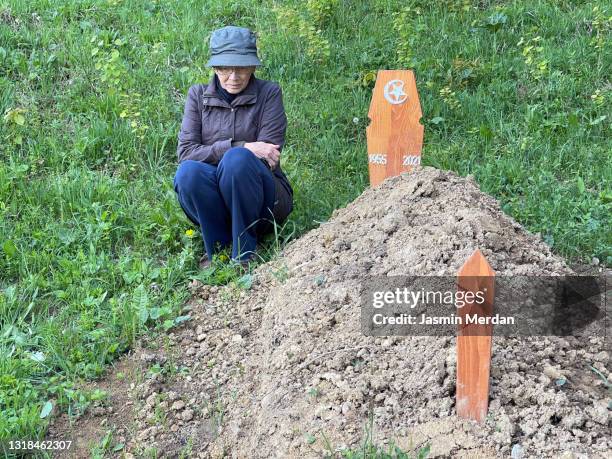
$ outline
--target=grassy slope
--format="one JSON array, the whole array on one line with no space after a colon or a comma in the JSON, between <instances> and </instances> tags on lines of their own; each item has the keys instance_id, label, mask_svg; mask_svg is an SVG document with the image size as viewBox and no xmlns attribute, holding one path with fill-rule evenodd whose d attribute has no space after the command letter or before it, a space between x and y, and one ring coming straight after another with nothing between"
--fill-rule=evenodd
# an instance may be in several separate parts
<instances>
[{"instance_id":1,"label":"grassy slope","mask_svg":"<svg viewBox=\"0 0 612 459\"><path fill-rule=\"evenodd\" d=\"M379 68L413 68L416 72L426 128L423 163L475 176L483 189L501 199L505 210L533 232L540 232L559 254L612 263L610 227L610 19L603 2L537 1L496 2L367 1L312 0L308 2L252 2L131 0L41 1L0 0L0 111L6 115L0 131L0 387L0 439L33 436L44 432L46 420L39 416L46 400L58 401L62 409L78 410L101 394L84 394L73 389L80 377L95 377L146 328L170 329L188 294L184 283L194 272L202 242L180 209L172 187L177 132L187 89L194 82L207 81L207 40L211 29L230 23L255 28L260 34L261 55L266 65L257 76L281 82L289 120L288 143L282 162L295 189L296 209L283 235L295 237L329 217L331 211L357 197L367 185L365 128L374 72Z\"/></svg>"}]
</instances>

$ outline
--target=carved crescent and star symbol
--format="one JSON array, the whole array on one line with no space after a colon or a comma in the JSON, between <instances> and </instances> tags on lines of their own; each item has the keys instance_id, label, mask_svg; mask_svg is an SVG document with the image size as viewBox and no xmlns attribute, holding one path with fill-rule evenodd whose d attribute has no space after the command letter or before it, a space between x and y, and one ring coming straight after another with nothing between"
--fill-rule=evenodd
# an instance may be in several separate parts
<instances>
[{"instance_id":1,"label":"carved crescent and star symbol","mask_svg":"<svg viewBox=\"0 0 612 459\"><path fill-rule=\"evenodd\" d=\"M406 101L408 97L406 93L403 91L404 83L402 80L394 79L396 80L390 80L384 87L384 96L386 100L392 104L400 104Z\"/></svg>"}]
</instances>

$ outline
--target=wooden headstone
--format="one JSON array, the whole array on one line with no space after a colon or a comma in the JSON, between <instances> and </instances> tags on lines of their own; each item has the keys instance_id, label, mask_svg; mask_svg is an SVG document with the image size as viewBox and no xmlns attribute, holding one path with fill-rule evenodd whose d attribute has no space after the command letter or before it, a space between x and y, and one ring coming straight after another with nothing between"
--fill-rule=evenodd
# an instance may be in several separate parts
<instances>
[{"instance_id":1,"label":"wooden headstone","mask_svg":"<svg viewBox=\"0 0 612 459\"><path fill-rule=\"evenodd\" d=\"M368 115L372 123L366 128L370 184L374 187L388 177L411 171L415 166L420 164L424 127L420 122L422 114L414 74L411 70L379 70L377 76Z\"/></svg>"},{"instance_id":2,"label":"wooden headstone","mask_svg":"<svg viewBox=\"0 0 612 459\"><path fill-rule=\"evenodd\" d=\"M492 324L465 324L466 314L476 314L480 317L490 317L493 313L494 292L495 284L494 272L480 250L476 250L458 272L458 291L469 292L484 292L484 301L481 305L475 301L458 309L458 316L462 317L462 325L458 325L457 346L457 371L456 406L458 417L484 422L488 408L492 337Z\"/></svg>"}]
</instances>

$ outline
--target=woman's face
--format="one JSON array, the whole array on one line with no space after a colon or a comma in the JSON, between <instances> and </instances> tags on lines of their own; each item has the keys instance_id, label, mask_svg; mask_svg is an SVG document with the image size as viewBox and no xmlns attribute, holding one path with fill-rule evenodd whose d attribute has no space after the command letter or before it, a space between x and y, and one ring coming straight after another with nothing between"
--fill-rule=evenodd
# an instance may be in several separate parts
<instances>
[{"instance_id":1,"label":"woman's face","mask_svg":"<svg viewBox=\"0 0 612 459\"><path fill-rule=\"evenodd\" d=\"M215 67L214 70L218 77L222 87L228 92L232 94L236 94L242 91L247 86L251 76L255 70L255 66L250 66L248 67Z\"/></svg>"}]
</instances>

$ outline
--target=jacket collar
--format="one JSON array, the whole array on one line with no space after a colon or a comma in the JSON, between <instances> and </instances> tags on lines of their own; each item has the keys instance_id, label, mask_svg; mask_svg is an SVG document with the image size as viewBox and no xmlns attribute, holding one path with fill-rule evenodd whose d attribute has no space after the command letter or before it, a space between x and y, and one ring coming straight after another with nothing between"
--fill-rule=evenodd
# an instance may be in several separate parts
<instances>
[{"instance_id":1,"label":"jacket collar","mask_svg":"<svg viewBox=\"0 0 612 459\"><path fill-rule=\"evenodd\" d=\"M202 95L202 101L203 105L224 107L229 108L241 105L247 105L256 103L258 91L257 77L253 74L244 90L238 95L234 99L230 105L218 94L216 80L213 76Z\"/></svg>"}]
</instances>

